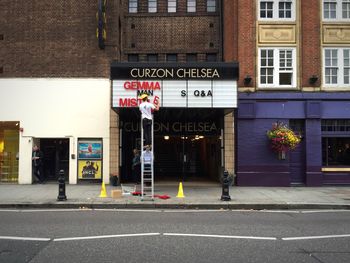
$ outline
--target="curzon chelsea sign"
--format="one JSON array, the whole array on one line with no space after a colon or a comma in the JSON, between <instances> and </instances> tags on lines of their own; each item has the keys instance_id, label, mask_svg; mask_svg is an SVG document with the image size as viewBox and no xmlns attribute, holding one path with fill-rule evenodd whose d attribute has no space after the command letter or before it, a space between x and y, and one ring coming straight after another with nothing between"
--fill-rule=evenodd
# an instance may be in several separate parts
<instances>
[{"instance_id":1,"label":"curzon chelsea sign","mask_svg":"<svg viewBox=\"0 0 350 263\"><path fill-rule=\"evenodd\" d=\"M151 101L160 100L161 107L203 108L235 108L237 105L237 91L238 63L198 63L192 64L150 63L112 63L111 68L112 90L112 108L137 107L141 102L139 96L144 93L148 94Z\"/></svg>"}]
</instances>

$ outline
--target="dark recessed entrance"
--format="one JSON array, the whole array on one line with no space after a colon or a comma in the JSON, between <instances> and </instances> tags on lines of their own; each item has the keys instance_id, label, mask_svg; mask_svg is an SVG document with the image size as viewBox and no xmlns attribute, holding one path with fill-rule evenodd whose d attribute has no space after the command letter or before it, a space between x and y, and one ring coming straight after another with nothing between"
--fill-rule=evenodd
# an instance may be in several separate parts
<instances>
[{"instance_id":1,"label":"dark recessed entrance","mask_svg":"<svg viewBox=\"0 0 350 263\"><path fill-rule=\"evenodd\" d=\"M49 138L51 139L40 139L40 148L44 155L44 181L56 181L58 178L59 172L62 168L65 172L65 174L69 174L69 139L55 138L56 139Z\"/></svg>"},{"instance_id":2,"label":"dark recessed entrance","mask_svg":"<svg viewBox=\"0 0 350 263\"><path fill-rule=\"evenodd\" d=\"M155 158L154 162L155 168L155 181L161 181L167 180L176 181L190 181L213 180L218 181L221 173L221 130L223 127L223 121L224 111L216 109L162 109L154 114L155 118L154 128L155 134L154 140ZM132 178L131 169L133 155L132 149L140 149L140 115L138 109L129 109L120 109L120 124L122 141L121 148L121 182L131 182Z\"/></svg>"}]
</instances>

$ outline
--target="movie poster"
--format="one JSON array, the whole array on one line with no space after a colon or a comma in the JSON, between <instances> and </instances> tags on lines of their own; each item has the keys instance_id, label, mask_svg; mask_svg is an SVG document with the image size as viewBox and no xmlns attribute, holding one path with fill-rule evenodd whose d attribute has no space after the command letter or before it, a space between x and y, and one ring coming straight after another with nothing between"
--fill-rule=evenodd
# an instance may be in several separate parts
<instances>
[{"instance_id":1,"label":"movie poster","mask_svg":"<svg viewBox=\"0 0 350 263\"><path fill-rule=\"evenodd\" d=\"M100 141L79 141L78 150L78 158L81 159L101 159L102 157L102 142Z\"/></svg>"},{"instance_id":2,"label":"movie poster","mask_svg":"<svg viewBox=\"0 0 350 263\"><path fill-rule=\"evenodd\" d=\"M94 139L88 140L90 139L82 139L78 141L78 179L83 180L102 180L102 140Z\"/></svg>"},{"instance_id":3,"label":"movie poster","mask_svg":"<svg viewBox=\"0 0 350 263\"><path fill-rule=\"evenodd\" d=\"M102 162L99 160L79 160L78 163L78 178L81 179L100 179L103 177L101 176Z\"/></svg>"}]
</instances>

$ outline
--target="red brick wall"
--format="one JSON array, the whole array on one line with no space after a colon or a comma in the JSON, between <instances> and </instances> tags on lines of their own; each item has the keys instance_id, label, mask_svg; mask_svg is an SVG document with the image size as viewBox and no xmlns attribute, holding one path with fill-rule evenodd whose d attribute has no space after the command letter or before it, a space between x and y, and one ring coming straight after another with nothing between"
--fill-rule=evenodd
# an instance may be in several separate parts
<instances>
[{"instance_id":1,"label":"red brick wall","mask_svg":"<svg viewBox=\"0 0 350 263\"><path fill-rule=\"evenodd\" d=\"M119 54L118 19L119 1L107 1L107 45L106 50L99 50L96 35L96 14L98 6L97 1L93 0L84 1L68 0L33 0L29 1L15 0L0 0L0 35L3 34L4 39L0 41L0 67L3 67L3 72L0 77L109 77L109 66L111 59L117 59Z\"/></svg>"},{"instance_id":2,"label":"red brick wall","mask_svg":"<svg viewBox=\"0 0 350 263\"><path fill-rule=\"evenodd\" d=\"M316 87L320 86L321 72L322 62L321 64L320 36L321 38L320 25L320 4L318 0L309 0L307 1L301 1L301 62L301 66L302 70L301 75L301 85L304 87L316 86ZM309 78L313 75L318 76L318 81L313 85L309 85Z\"/></svg>"},{"instance_id":3,"label":"red brick wall","mask_svg":"<svg viewBox=\"0 0 350 263\"><path fill-rule=\"evenodd\" d=\"M238 6L237 0L223 0L223 9L222 7L223 13L223 55L224 61L228 62L233 61L237 61L238 59L238 21L238 10L237 6Z\"/></svg>"},{"instance_id":4,"label":"red brick wall","mask_svg":"<svg viewBox=\"0 0 350 263\"><path fill-rule=\"evenodd\" d=\"M246 75L250 75L252 78L251 86L255 86L255 77L256 55L256 5L254 0L237 0L238 4L237 6L238 14L238 47L238 60L240 63L240 76L238 86L245 86L243 80Z\"/></svg>"},{"instance_id":5,"label":"red brick wall","mask_svg":"<svg viewBox=\"0 0 350 263\"><path fill-rule=\"evenodd\" d=\"M197 61L204 61L207 53L216 53L219 61L221 60L222 40L220 22L220 9L219 0L217 3L217 12L209 13L206 10L206 0L197 0L196 13L187 13L187 0L177 0L177 13L167 13L167 1L163 0L158 0L157 13L148 13L148 0L139 0L138 14L128 14L128 1L124 1L123 9L125 13L123 20L123 31L122 60L127 60L127 54L139 54L140 61L144 61L146 57L145 54L151 54L155 53L159 54L158 61L165 61L165 55L168 53L174 53L178 54L178 61L185 61L186 53L198 53Z\"/></svg>"}]
</instances>

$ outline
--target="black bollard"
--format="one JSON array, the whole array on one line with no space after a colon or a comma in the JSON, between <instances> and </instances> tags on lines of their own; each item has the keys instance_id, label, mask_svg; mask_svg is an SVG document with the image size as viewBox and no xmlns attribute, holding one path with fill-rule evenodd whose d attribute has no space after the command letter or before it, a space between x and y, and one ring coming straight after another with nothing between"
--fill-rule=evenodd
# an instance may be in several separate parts
<instances>
[{"instance_id":1,"label":"black bollard","mask_svg":"<svg viewBox=\"0 0 350 263\"><path fill-rule=\"evenodd\" d=\"M59 191L57 199L57 201L63 201L67 200L66 194L65 191L65 179L64 170L60 170L59 174L58 183L59 189L58 189Z\"/></svg>"},{"instance_id":2,"label":"black bollard","mask_svg":"<svg viewBox=\"0 0 350 263\"><path fill-rule=\"evenodd\" d=\"M222 181L222 193L221 200L224 201L230 201L231 199L230 195L229 194L229 188L231 181L230 182L228 171L224 171Z\"/></svg>"}]
</instances>

